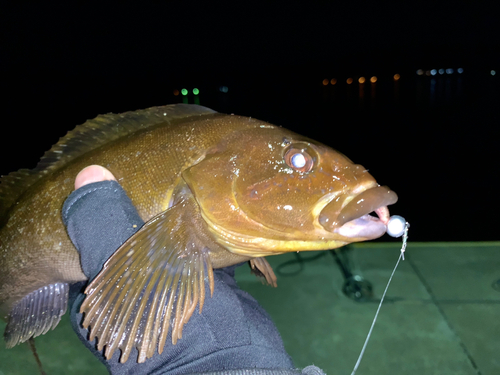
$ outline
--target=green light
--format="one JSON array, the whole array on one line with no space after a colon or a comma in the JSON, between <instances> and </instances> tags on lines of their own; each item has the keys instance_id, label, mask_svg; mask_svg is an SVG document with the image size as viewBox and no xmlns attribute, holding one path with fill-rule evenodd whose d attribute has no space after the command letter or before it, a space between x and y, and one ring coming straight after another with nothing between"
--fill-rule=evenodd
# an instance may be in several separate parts
<instances>
[{"instance_id":1,"label":"green light","mask_svg":"<svg viewBox=\"0 0 500 375\"><path fill-rule=\"evenodd\" d=\"M195 88L193 90L193 94L196 95L200 94L199 93L199 89Z\"/></svg>"},{"instance_id":2,"label":"green light","mask_svg":"<svg viewBox=\"0 0 500 375\"><path fill-rule=\"evenodd\" d=\"M181 94L184 96L186 96L188 94L188 90L184 88L181 90Z\"/></svg>"}]
</instances>

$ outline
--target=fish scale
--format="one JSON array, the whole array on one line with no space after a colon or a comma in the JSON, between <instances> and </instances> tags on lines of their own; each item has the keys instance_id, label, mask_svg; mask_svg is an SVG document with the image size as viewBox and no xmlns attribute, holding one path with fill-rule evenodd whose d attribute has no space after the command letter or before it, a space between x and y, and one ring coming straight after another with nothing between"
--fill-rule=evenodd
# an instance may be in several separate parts
<instances>
[{"instance_id":1,"label":"fish scale","mask_svg":"<svg viewBox=\"0 0 500 375\"><path fill-rule=\"evenodd\" d=\"M122 351L121 362L126 361L134 346L140 351L137 361L142 362L164 348L168 334L173 345L182 337L182 330L196 307L210 296L205 291L206 284L213 294L213 269L250 261L252 268L272 285L276 286L276 277L264 257L290 251L325 250L378 237L386 231L385 223L375 218L365 221L367 207L381 212L398 197L386 188L380 197L377 181L364 169L331 148L285 129L253 118L221 114L201 106L178 104L124 113L99 116L72 130L46 153L35 169L18 171L2 178L0 185L0 313L8 322L5 336L9 347L55 327L66 308L67 292L54 294L54 290L67 291L70 284L87 279L81 268L79 255L67 235L61 216L62 205L73 189L74 180L79 171L91 164L102 165L112 173L127 193L146 224L113 253L97 276L87 284L81 310L84 314L83 327L88 328L108 359L117 349ZM361 193L370 201L359 207L348 206L348 231L321 224L319 217L323 211L323 222L335 222L348 202ZM20 310L32 309L35 318L29 320ZM50 302L59 307L50 311L42 308ZM37 295L36 306L29 303L32 295Z\"/></svg>"}]
</instances>

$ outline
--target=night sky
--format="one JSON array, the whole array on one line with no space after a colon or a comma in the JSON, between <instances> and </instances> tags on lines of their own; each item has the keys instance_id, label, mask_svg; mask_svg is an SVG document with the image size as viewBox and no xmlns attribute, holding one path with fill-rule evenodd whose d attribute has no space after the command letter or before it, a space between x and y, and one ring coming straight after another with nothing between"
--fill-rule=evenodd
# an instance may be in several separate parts
<instances>
[{"instance_id":1,"label":"night sky","mask_svg":"<svg viewBox=\"0 0 500 375\"><path fill-rule=\"evenodd\" d=\"M389 185L401 198L391 211L403 215L412 224L410 239L422 241L498 240L497 227L499 168L498 136L494 134L499 125L500 71L500 28L493 2L466 7L456 2L352 2L305 2L281 5L252 2L212 3L185 2L181 5L158 1L147 5L101 5L92 7L81 1L50 6L30 3L3 5L0 15L0 65L3 121L0 174L4 175L20 168L33 168L41 156L62 136L77 125L102 113L121 112L183 101L172 93L176 89L200 88L199 103L219 111L251 116L286 127L336 148L369 169L379 183ZM377 75L376 93L368 82L360 93L357 78ZM452 75L425 76L425 70L454 68ZM325 79L338 78L337 86L322 86ZM392 77L396 73L402 75L397 87ZM351 87L344 82L349 77L356 79ZM228 86L228 93L219 92L220 86ZM423 69L424 76L416 76L417 69ZM195 99L191 93L187 98L191 104ZM458 68L465 69L460 76L456 72Z\"/></svg>"}]
</instances>

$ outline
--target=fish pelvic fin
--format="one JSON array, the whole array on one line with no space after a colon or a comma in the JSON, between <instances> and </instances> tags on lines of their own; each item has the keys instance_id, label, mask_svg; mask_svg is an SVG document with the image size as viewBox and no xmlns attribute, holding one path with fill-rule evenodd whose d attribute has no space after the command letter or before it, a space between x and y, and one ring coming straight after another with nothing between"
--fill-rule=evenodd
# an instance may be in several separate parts
<instances>
[{"instance_id":1,"label":"fish pelvic fin","mask_svg":"<svg viewBox=\"0 0 500 375\"><path fill-rule=\"evenodd\" d=\"M260 277L264 277L267 284L277 288L277 278L271 266L268 262L263 256L258 258L254 258L249 261L250 266L252 271L256 276Z\"/></svg>"},{"instance_id":2,"label":"fish pelvic fin","mask_svg":"<svg viewBox=\"0 0 500 375\"><path fill-rule=\"evenodd\" d=\"M126 362L133 348L137 348L139 353L137 361L140 363L153 356L156 350L161 354L169 333L173 345L182 337L183 326L187 323L198 305L201 313L205 297L205 281L209 284L211 295L214 287L213 270L207 245L210 241L202 227L198 205L192 196L183 199L175 205L147 222L141 229L124 243L108 260L101 271L85 290L87 295L79 311L85 314L83 328L90 328L89 340L98 339L98 350L104 350L105 358L110 359L118 348L122 351L120 363Z\"/></svg>"},{"instance_id":3,"label":"fish pelvic fin","mask_svg":"<svg viewBox=\"0 0 500 375\"><path fill-rule=\"evenodd\" d=\"M67 309L69 290L69 284L65 283L55 283L40 288L27 295L22 299L13 307L8 316L8 322L4 334L4 338L6 343L6 347L10 348L20 343L28 341L31 338L47 333L50 329L54 329L57 325Z\"/></svg>"}]
</instances>

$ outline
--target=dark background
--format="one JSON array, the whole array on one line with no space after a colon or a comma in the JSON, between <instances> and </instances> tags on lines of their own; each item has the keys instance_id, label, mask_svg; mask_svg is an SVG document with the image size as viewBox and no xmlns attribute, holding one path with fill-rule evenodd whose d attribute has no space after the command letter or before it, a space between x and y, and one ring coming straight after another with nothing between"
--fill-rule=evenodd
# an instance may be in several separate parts
<instances>
[{"instance_id":1,"label":"dark background","mask_svg":"<svg viewBox=\"0 0 500 375\"><path fill-rule=\"evenodd\" d=\"M378 182L390 186L401 197L391 212L403 215L411 224L410 239L421 241L462 241L497 240L498 182L498 140L500 76L498 9L491 3L478 3L467 7L457 2L338 2L261 3L240 1L231 3L167 2L109 4L94 6L79 2L44 5L26 2L2 6L0 17L0 86L2 90L2 138L0 174L4 175L20 168L33 168L44 152L75 126L102 113L126 111L179 102L194 101L222 112L251 116L283 126L332 146L369 169ZM200 88L199 96L174 96L174 90ZM426 75L425 70L454 68L454 74ZM379 78L375 86L368 82L360 88L357 78L374 76ZM324 78L339 80L335 86L321 84ZM348 77L355 78L352 85L345 84ZM394 73L400 74L401 80L394 82ZM425 72L421 77L415 73L419 68ZM218 89L227 85L227 94Z\"/></svg>"}]
</instances>

